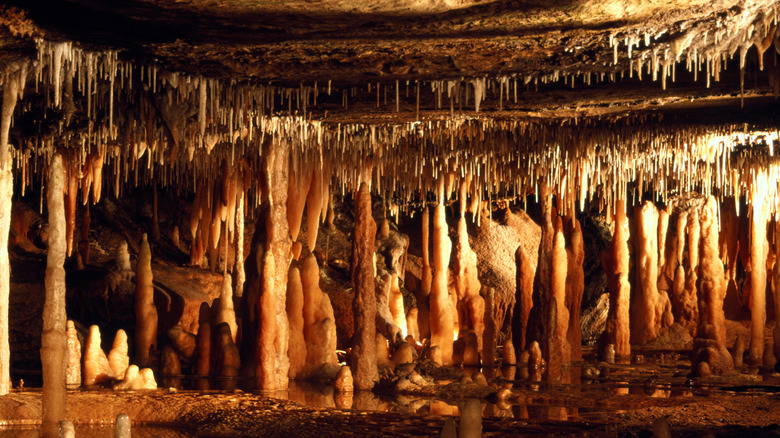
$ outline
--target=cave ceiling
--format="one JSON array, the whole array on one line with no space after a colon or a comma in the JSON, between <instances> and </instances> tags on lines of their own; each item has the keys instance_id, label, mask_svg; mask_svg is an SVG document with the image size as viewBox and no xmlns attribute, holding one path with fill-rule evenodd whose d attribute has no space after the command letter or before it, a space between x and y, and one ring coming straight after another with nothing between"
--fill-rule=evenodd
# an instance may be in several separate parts
<instances>
[{"instance_id":1,"label":"cave ceiling","mask_svg":"<svg viewBox=\"0 0 780 438\"><path fill-rule=\"evenodd\" d=\"M477 110L473 96L481 80L487 90L480 109L483 115L498 118L536 117L567 118L653 110L674 111L689 117L691 108L700 108L706 118L719 114L724 107L744 106L744 98L763 115L777 90L775 53L762 56L772 65L759 66L758 55L777 50L773 47L777 6L774 1L646 1L624 0L537 1L216 1L122 1L74 0L70 1L18 1L21 17L6 13L3 47L9 53L38 39L73 41L84 49L117 49L120 58L173 71L250 84L272 84L292 89L318 86L322 91L318 104L307 108L312 117L334 120L384 122L446 117L458 112ZM449 104L450 82L475 84L471 97L466 91L465 102Z\"/></svg>"}]
</instances>

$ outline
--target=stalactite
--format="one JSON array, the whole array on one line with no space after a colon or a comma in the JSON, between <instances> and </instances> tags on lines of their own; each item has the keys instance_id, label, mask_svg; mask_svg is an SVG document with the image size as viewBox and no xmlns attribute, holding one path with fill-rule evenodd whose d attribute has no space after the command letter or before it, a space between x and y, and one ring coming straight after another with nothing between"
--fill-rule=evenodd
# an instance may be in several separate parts
<instances>
[{"instance_id":1,"label":"stalactite","mask_svg":"<svg viewBox=\"0 0 780 438\"><path fill-rule=\"evenodd\" d=\"M599 342L600 356L604 355L604 349L609 345L614 346L615 355L624 358L629 357L631 353L630 338L629 310L630 298L630 285L628 281L629 272L628 223L626 216L626 198L617 198L614 213L615 230L611 246L608 251L601 254L601 261L607 275L609 295L609 310L605 330Z\"/></svg>"},{"instance_id":2,"label":"stalactite","mask_svg":"<svg viewBox=\"0 0 780 438\"><path fill-rule=\"evenodd\" d=\"M376 344L375 345L376 329L375 325L376 309L376 298L374 288L374 246L376 231L376 225L372 216L371 198L368 184L364 181L360 185L355 195L355 225L352 256L352 280L355 293L353 304L354 326L353 357L354 381L355 389L362 390L370 390L378 380Z\"/></svg>"},{"instance_id":3,"label":"stalactite","mask_svg":"<svg viewBox=\"0 0 780 438\"><path fill-rule=\"evenodd\" d=\"M718 223L718 205L714 197L710 196L703 207L701 217L701 252L698 307L699 311L698 325L693 349L694 353L692 363L693 371L701 375L700 364L705 363L713 374L720 375L733 369L733 360L726 348L726 334L725 319L723 311L723 301L725 297L726 287L723 265L719 257L718 242L719 238Z\"/></svg>"},{"instance_id":4,"label":"stalactite","mask_svg":"<svg viewBox=\"0 0 780 438\"><path fill-rule=\"evenodd\" d=\"M311 183L306 199L307 225L307 245L312 252L315 248L323 203L323 185L327 182L323 181L324 176L324 172L322 168L314 164L312 172Z\"/></svg>"},{"instance_id":5,"label":"stalactite","mask_svg":"<svg viewBox=\"0 0 780 438\"><path fill-rule=\"evenodd\" d=\"M53 157L49 166L47 204L49 216L47 263L45 278L45 301L43 311L43 323L41 355L43 377L42 408L43 436L56 436L57 424L65 418L67 397L65 372L67 364L66 305L66 292L64 262L66 257L65 210L63 194L65 183L65 174L61 156L58 154Z\"/></svg>"},{"instance_id":6,"label":"stalactite","mask_svg":"<svg viewBox=\"0 0 780 438\"><path fill-rule=\"evenodd\" d=\"M291 235L293 241L297 241L303 216L304 208L306 204L307 195L311 185L312 177L312 165L307 165L303 167L296 168L291 165L289 176L287 198L287 218Z\"/></svg>"},{"instance_id":7,"label":"stalactite","mask_svg":"<svg viewBox=\"0 0 780 438\"><path fill-rule=\"evenodd\" d=\"M136 279L135 302L136 328L135 345L136 351L135 362L141 366L145 367L149 364L150 352L157 344L157 331L158 317L156 308L154 304L154 294L153 277L151 263L151 253L145 233L142 238L137 264Z\"/></svg>"},{"instance_id":8,"label":"stalactite","mask_svg":"<svg viewBox=\"0 0 780 438\"><path fill-rule=\"evenodd\" d=\"M66 244L67 256L72 255L74 234L76 225L76 214L78 190L78 175L76 163L69 159L66 166L67 174L67 179L68 183L66 187L65 199L66 217Z\"/></svg>"}]
</instances>

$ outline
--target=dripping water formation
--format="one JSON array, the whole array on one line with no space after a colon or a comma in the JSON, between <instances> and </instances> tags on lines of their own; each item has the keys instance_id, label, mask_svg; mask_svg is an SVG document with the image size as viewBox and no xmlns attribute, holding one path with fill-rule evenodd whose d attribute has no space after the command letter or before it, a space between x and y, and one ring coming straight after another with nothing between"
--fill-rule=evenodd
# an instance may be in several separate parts
<instances>
[{"instance_id":1,"label":"dripping water formation","mask_svg":"<svg viewBox=\"0 0 780 438\"><path fill-rule=\"evenodd\" d=\"M2 3L0 13L0 436L104 436L116 427L139 436L456 436L696 434L773 436L780 416L780 262L780 130L780 36L777 32L780 4L772 0L676 0L652 5L636 0L480 1L302 0L214 2L52 0Z\"/></svg>"}]
</instances>

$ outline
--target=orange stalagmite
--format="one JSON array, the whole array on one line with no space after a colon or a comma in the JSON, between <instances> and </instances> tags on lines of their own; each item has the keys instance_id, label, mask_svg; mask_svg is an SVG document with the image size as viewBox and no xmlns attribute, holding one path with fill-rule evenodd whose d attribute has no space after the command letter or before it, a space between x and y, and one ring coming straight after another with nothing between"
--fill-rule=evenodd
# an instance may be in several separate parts
<instances>
[{"instance_id":1,"label":"orange stalagmite","mask_svg":"<svg viewBox=\"0 0 780 438\"><path fill-rule=\"evenodd\" d=\"M143 234L137 262L136 275L135 310L136 317L135 346L136 353L134 362L141 367L148 367L149 361L150 349L157 345L157 329L158 317L157 310L154 304L154 296L153 275L151 265L151 253L146 234Z\"/></svg>"},{"instance_id":2,"label":"orange stalagmite","mask_svg":"<svg viewBox=\"0 0 780 438\"><path fill-rule=\"evenodd\" d=\"M289 269L288 278L287 305L287 311L289 322L289 341L288 354L290 361L289 377L293 379L301 375L306 364L307 350L304 335L304 295L300 272L298 268L294 266Z\"/></svg>"},{"instance_id":3,"label":"orange stalagmite","mask_svg":"<svg viewBox=\"0 0 780 438\"><path fill-rule=\"evenodd\" d=\"M548 374L547 382L558 381L561 377L561 366L568 363L570 359L570 348L568 344L569 311L566 306L566 280L568 265L564 234L562 230L562 222L560 217L555 217L555 234L553 242L551 280L550 278L550 289L551 293L550 300L548 305L551 313L555 311L555 324L551 326L547 338L549 343Z\"/></svg>"},{"instance_id":4,"label":"orange stalagmite","mask_svg":"<svg viewBox=\"0 0 780 438\"><path fill-rule=\"evenodd\" d=\"M66 227L63 191L65 183L65 175L61 156L57 154L52 158L49 168L47 204L49 216L47 263L45 278L45 301L43 311L43 328L41 342L41 355L43 379L42 402L42 426L43 436L57 436L57 426L60 421L65 419L67 394L66 390L67 346L66 323L66 289L64 264L66 256Z\"/></svg>"},{"instance_id":5,"label":"orange stalagmite","mask_svg":"<svg viewBox=\"0 0 780 438\"><path fill-rule=\"evenodd\" d=\"M512 330L512 338L514 349L517 354L521 354L525 350L526 342L526 335L529 316L531 310L534 279L535 274L528 256L526 255L522 245L517 248L515 255L516 265L516 300L513 313Z\"/></svg>"},{"instance_id":6,"label":"orange stalagmite","mask_svg":"<svg viewBox=\"0 0 780 438\"><path fill-rule=\"evenodd\" d=\"M583 269L584 251L582 233L579 221L572 217L567 222L568 230L567 264L566 285L566 307L569 312L567 338L570 349L570 360L575 361L582 360L581 347L582 336L580 324L580 311L584 289L584 273Z\"/></svg>"},{"instance_id":7,"label":"orange stalagmite","mask_svg":"<svg viewBox=\"0 0 780 438\"><path fill-rule=\"evenodd\" d=\"M699 312L698 326L694 343L694 354L692 363L693 371L700 375L705 374L700 367L702 363L706 363L708 371L718 375L733 369L732 357L726 348L726 336L725 319L723 309L723 301L725 297L726 287L723 264L720 259L718 247L719 234L717 218L718 206L714 197L709 196L701 214L701 242L700 277L698 286L699 296L698 302Z\"/></svg>"},{"instance_id":8,"label":"orange stalagmite","mask_svg":"<svg viewBox=\"0 0 780 438\"><path fill-rule=\"evenodd\" d=\"M266 238L263 253L258 252L258 273L261 280L258 304L259 323L257 325L256 367L255 374L258 388L262 390L283 390L288 387L289 359L288 354L289 328L286 309L288 273L291 256L291 243L287 219L287 203L289 160L290 145L287 141L266 141L263 150L263 167L262 186L263 202L268 210L265 219Z\"/></svg>"},{"instance_id":9,"label":"orange stalagmite","mask_svg":"<svg viewBox=\"0 0 780 438\"><path fill-rule=\"evenodd\" d=\"M448 287L448 267L452 245L448 235L448 228L445 217L444 196L444 183L443 179L439 182L438 197L438 203L435 207L433 221L433 274L430 298L430 315L431 345L440 347L442 364L447 366L453 362L453 347L454 317L452 307L450 303Z\"/></svg>"},{"instance_id":10,"label":"orange stalagmite","mask_svg":"<svg viewBox=\"0 0 780 438\"><path fill-rule=\"evenodd\" d=\"M766 322L766 280L767 275L766 262L768 251L768 244L766 236L767 228L768 208L766 196L768 186L767 175L762 171L753 176L750 191L750 204L752 219L750 229L750 283L749 300L751 315L751 324L749 356L752 365L757 366L762 364L764 348L764 333Z\"/></svg>"},{"instance_id":11,"label":"orange stalagmite","mask_svg":"<svg viewBox=\"0 0 780 438\"><path fill-rule=\"evenodd\" d=\"M776 324L773 333L773 347L774 355L780 362L780 260L776 260L773 269L773 278L775 287L774 292L774 307ZM775 221L774 244L776 257L780 257L780 221L776 215ZM778 369L777 364L775 369Z\"/></svg>"},{"instance_id":12,"label":"orange stalagmite","mask_svg":"<svg viewBox=\"0 0 780 438\"><path fill-rule=\"evenodd\" d=\"M658 270L658 211L651 202L647 201L637 209L636 222L637 237L636 241L637 263L637 294L631 305L631 340L636 343L643 344L652 340L659 334L661 328L671 325L673 321L671 317L671 306L666 294L660 294L657 288Z\"/></svg>"},{"instance_id":13,"label":"orange stalagmite","mask_svg":"<svg viewBox=\"0 0 780 438\"><path fill-rule=\"evenodd\" d=\"M376 231L376 224L372 216L371 196L368 185L364 180L355 194L355 227L353 243L352 279L355 292L353 304L354 325L353 362L351 367L354 371L353 377L355 390L371 390L378 379L376 344L376 309L374 252Z\"/></svg>"},{"instance_id":14,"label":"orange stalagmite","mask_svg":"<svg viewBox=\"0 0 780 438\"><path fill-rule=\"evenodd\" d=\"M614 345L616 357L629 357L631 352L629 319L630 285L628 281L629 269L628 230L628 222L626 216L626 198L618 198L615 207L615 230L611 246L608 252L602 253L602 264L607 275L610 304L605 331L600 342L601 350L610 344Z\"/></svg>"}]
</instances>

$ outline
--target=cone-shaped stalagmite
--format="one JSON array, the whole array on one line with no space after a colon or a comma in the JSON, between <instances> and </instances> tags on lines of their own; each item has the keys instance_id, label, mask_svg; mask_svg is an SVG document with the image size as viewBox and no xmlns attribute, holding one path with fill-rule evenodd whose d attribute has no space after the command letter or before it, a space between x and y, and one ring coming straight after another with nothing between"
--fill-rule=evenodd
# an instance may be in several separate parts
<instances>
[{"instance_id":1,"label":"cone-shaped stalagmite","mask_svg":"<svg viewBox=\"0 0 780 438\"><path fill-rule=\"evenodd\" d=\"M105 383L114 377L122 377L120 376L114 376L107 357L101 347L101 336L98 326L92 325L85 343L82 368L83 374L83 385L88 386Z\"/></svg>"},{"instance_id":2,"label":"cone-shaped stalagmite","mask_svg":"<svg viewBox=\"0 0 780 438\"><path fill-rule=\"evenodd\" d=\"M116 334L112 347L108 355L109 366L110 366L114 376L124 376L126 370L129 365L128 348L127 337L126 333L123 329L119 329Z\"/></svg>"},{"instance_id":3,"label":"cone-shaped stalagmite","mask_svg":"<svg viewBox=\"0 0 780 438\"><path fill-rule=\"evenodd\" d=\"M418 324L420 332L420 337L425 338L430 335L429 319L430 297L432 278L432 269L430 263L429 251L430 245L430 220L429 207L424 205L421 217L422 221L422 239L421 243L422 249L422 266L421 283L419 293L417 296L418 309Z\"/></svg>"},{"instance_id":4,"label":"cone-shaped stalagmite","mask_svg":"<svg viewBox=\"0 0 780 438\"><path fill-rule=\"evenodd\" d=\"M752 365L757 366L762 364L764 348L764 334L766 322L766 261L768 253L768 244L766 239L768 210L766 195L768 188L767 174L762 171L753 176L750 194L750 203L752 220L750 226L750 288L749 293L751 317L751 333L749 351L749 357Z\"/></svg>"},{"instance_id":5,"label":"cone-shaped stalagmite","mask_svg":"<svg viewBox=\"0 0 780 438\"><path fill-rule=\"evenodd\" d=\"M78 337L74 322L68 319L66 326L68 350L67 355L66 386L70 389L74 389L81 386L82 378L81 370L82 350Z\"/></svg>"},{"instance_id":6,"label":"cone-shaped stalagmite","mask_svg":"<svg viewBox=\"0 0 780 438\"><path fill-rule=\"evenodd\" d=\"M726 284L723 265L720 259L718 246L719 236L717 217L718 211L718 206L714 197L710 196L701 213L701 243L698 290L699 294L698 304L699 314L697 333L694 342L693 369L695 373L700 363L707 363L710 371L715 374L721 374L733 368L733 360L726 348L726 332L723 306L726 290Z\"/></svg>"},{"instance_id":7,"label":"cone-shaped stalagmite","mask_svg":"<svg viewBox=\"0 0 780 438\"><path fill-rule=\"evenodd\" d=\"M452 247L452 243L448 236L448 227L445 219L444 194L444 185L442 179L439 185L439 201L434 210L433 225L433 275L431 288L429 317L431 334L431 345L440 347L442 364L447 365L452 364L454 322L453 309L450 303L448 287L448 266Z\"/></svg>"},{"instance_id":8,"label":"cone-shaped stalagmite","mask_svg":"<svg viewBox=\"0 0 780 438\"><path fill-rule=\"evenodd\" d=\"M353 242L352 265L352 278L355 295L353 303L354 325L353 361L352 365L355 390L368 390L372 388L378 379L375 338L376 332L375 322L376 314L376 302L374 272L375 272L374 259L376 228L376 224L372 216L372 208L370 191L366 182L362 182L355 195L355 228Z\"/></svg>"},{"instance_id":9,"label":"cone-shaped stalagmite","mask_svg":"<svg viewBox=\"0 0 780 438\"><path fill-rule=\"evenodd\" d=\"M220 297L216 306L216 312L214 326L224 322L229 326L233 340L235 343L237 332L237 326L233 300L233 293L231 285L232 281L232 277L224 273L223 277L222 288Z\"/></svg>"},{"instance_id":10,"label":"cone-shaped stalagmite","mask_svg":"<svg viewBox=\"0 0 780 438\"><path fill-rule=\"evenodd\" d=\"M665 294L660 294L657 288L658 270L658 212L655 206L647 200L641 207L637 208L636 222L637 238L636 244L637 260L637 286L636 297L632 300L631 309L631 341L641 344L648 342L657 336L661 328L671 325L671 310L668 298Z\"/></svg>"},{"instance_id":11,"label":"cone-shaped stalagmite","mask_svg":"<svg viewBox=\"0 0 780 438\"><path fill-rule=\"evenodd\" d=\"M300 273L299 269L294 266L289 269L288 278L287 303L287 311L289 322L289 342L288 353L290 362L289 377L293 379L299 376L305 367L307 354L306 344L304 336L304 317L303 313L304 305L304 296Z\"/></svg>"},{"instance_id":12,"label":"cone-shaped stalagmite","mask_svg":"<svg viewBox=\"0 0 780 438\"><path fill-rule=\"evenodd\" d=\"M65 175L61 156L57 154L52 158L49 169L47 205L49 214L49 233L45 285L46 293L43 314L43 325L41 355L43 378L42 405L43 436L57 436L57 426L60 421L65 419L66 403L66 386L67 348L65 300L66 292L64 263L66 255L66 227L63 191L65 183Z\"/></svg>"},{"instance_id":13,"label":"cone-shaped stalagmite","mask_svg":"<svg viewBox=\"0 0 780 438\"><path fill-rule=\"evenodd\" d=\"M561 366L570 360L570 349L567 338L569 322L569 312L566 306L566 277L568 265L564 234L563 235L560 217L555 217L555 234L553 244L550 288L551 294L548 306L550 313L555 312L554 323L550 328L551 332L547 334L548 348L548 365L547 382L555 382L561 379Z\"/></svg>"},{"instance_id":14,"label":"cone-shaped stalagmite","mask_svg":"<svg viewBox=\"0 0 780 438\"><path fill-rule=\"evenodd\" d=\"M291 246L290 233L287 220L287 203L289 160L290 145L284 141L267 141L263 150L263 182L262 186L263 202L268 208L264 223L266 232L266 240L260 268L261 288L258 304L259 323L257 329L256 371L257 387L263 390L275 390L286 389L289 383L288 332L288 322L286 308L286 295Z\"/></svg>"},{"instance_id":15,"label":"cone-shaped stalagmite","mask_svg":"<svg viewBox=\"0 0 780 438\"><path fill-rule=\"evenodd\" d=\"M154 304L154 290L151 263L151 253L146 234L143 234L137 262L135 302L136 325L135 348L136 353L135 362L142 367L148 366L150 351L157 342L157 329L158 317L156 308Z\"/></svg>"},{"instance_id":16,"label":"cone-shaped stalagmite","mask_svg":"<svg viewBox=\"0 0 780 438\"><path fill-rule=\"evenodd\" d=\"M626 214L626 198L618 198L614 207L615 215L615 230L611 246L607 252L602 253L602 264L607 275L609 295L609 308L605 330L599 343L602 350L608 345L614 345L615 355L619 357L629 357L631 353L629 319L630 287L628 279L629 272L628 225Z\"/></svg>"},{"instance_id":17,"label":"cone-shaped stalagmite","mask_svg":"<svg viewBox=\"0 0 780 438\"><path fill-rule=\"evenodd\" d=\"M481 286L477 274L477 263L476 254L471 248L469 242L465 216L467 199L466 198L471 179L470 175L461 181L459 191L460 216L457 228L457 241L455 249L454 266L454 281L457 294L458 327L460 332L470 329L474 330L478 338L481 352L482 332L484 331L483 314L475 315L471 308L484 308L484 301L479 295Z\"/></svg>"},{"instance_id":18,"label":"cone-shaped stalagmite","mask_svg":"<svg viewBox=\"0 0 780 438\"><path fill-rule=\"evenodd\" d=\"M529 259L522 246L518 246L515 254L516 266L516 299L513 313L512 330L512 337L515 353L520 354L525 350L527 326L528 320L532 305L533 286L535 273L532 267Z\"/></svg>"},{"instance_id":19,"label":"cone-shaped stalagmite","mask_svg":"<svg viewBox=\"0 0 780 438\"><path fill-rule=\"evenodd\" d=\"M774 291L774 307L776 324L773 333L773 348L775 358L780 362L780 261L776 258L780 258L780 220L776 216L775 220L774 241L776 260L773 269L773 282L775 286ZM774 369L778 369L777 364Z\"/></svg>"},{"instance_id":20,"label":"cone-shaped stalagmite","mask_svg":"<svg viewBox=\"0 0 780 438\"><path fill-rule=\"evenodd\" d=\"M305 260L301 274L301 279L303 290L303 304L304 336L306 344L306 364L309 369L316 368L324 364L336 364L336 333L335 320L329 296L322 291L319 286L319 268L315 257L311 255Z\"/></svg>"},{"instance_id":21,"label":"cone-shaped stalagmite","mask_svg":"<svg viewBox=\"0 0 780 438\"><path fill-rule=\"evenodd\" d=\"M568 267L566 277L566 307L569 312L569 317L567 335L568 342L570 349L570 359L573 361L582 359L581 350L581 341L580 312L582 297L584 290L584 273L583 269L584 253L582 233L579 221L572 217L568 221L567 225L569 229L567 234L569 240L567 249L568 263Z\"/></svg>"}]
</instances>

